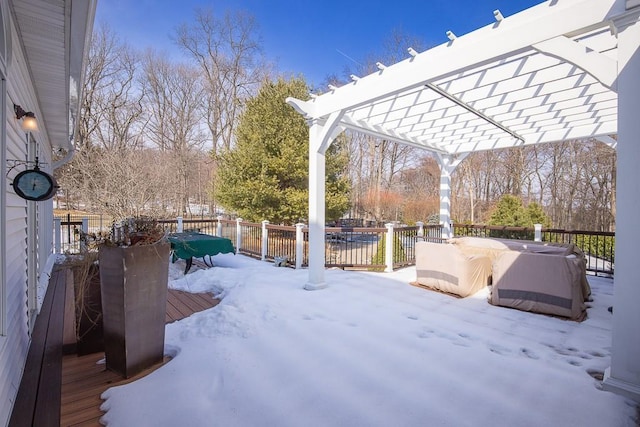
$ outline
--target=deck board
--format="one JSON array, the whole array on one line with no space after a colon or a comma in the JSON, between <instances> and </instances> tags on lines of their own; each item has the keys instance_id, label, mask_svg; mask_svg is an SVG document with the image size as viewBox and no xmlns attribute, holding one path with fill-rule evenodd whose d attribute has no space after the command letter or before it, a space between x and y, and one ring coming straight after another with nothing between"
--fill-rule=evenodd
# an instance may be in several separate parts
<instances>
[{"instance_id":1,"label":"deck board","mask_svg":"<svg viewBox=\"0 0 640 427\"><path fill-rule=\"evenodd\" d=\"M83 356L69 355L63 356L62 369L62 404L60 420L60 425L67 427L76 426L81 427L100 426L99 420L103 413L100 409L102 402L100 395L110 387L125 384L147 375L154 370L162 366L168 359L129 379L125 379L114 373L107 370L104 363L99 363L104 357L104 353L96 353ZM170 323L215 306L219 301L209 294L195 294L174 290L169 290L167 298L166 322Z\"/></svg>"}]
</instances>

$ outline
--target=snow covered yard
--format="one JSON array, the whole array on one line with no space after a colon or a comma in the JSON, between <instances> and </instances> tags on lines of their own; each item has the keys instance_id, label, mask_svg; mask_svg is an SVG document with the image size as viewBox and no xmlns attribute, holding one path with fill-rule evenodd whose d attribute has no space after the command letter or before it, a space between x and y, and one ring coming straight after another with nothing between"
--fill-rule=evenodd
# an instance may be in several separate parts
<instances>
[{"instance_id":1,"label":"snow covered yard","mask_svg":"<svg viewBox=\"0 0 640 427\"><path fill-rule=\"evenodd\" d=\"M106 390L102 422L114 426L572 426L634 426L637 421L636 404L620 396L599 390L599 376L610 363L611 315L606 309L612 304L613 280L589 276L593 294L587 320L581 323L494 306L486 302L486 290L464 300L409 285L415 278L415 268L407 268L393 273L374 273L331 270L326 272L327 289L316 291L303 290L308 271L281 268L242 256L217 255L213 269L193 271L184 277L182 263L170 266L170 287L195 292L209 291L223 299L218 306L167 326L166 350L174 359L140 381Z\"/></svg>"}]
</instances>

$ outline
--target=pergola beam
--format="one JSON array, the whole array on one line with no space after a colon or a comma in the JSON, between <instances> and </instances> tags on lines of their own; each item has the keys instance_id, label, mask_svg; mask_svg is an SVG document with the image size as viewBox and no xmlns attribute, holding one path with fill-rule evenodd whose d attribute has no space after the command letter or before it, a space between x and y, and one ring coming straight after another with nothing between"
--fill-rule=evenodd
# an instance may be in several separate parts
<instances>
[{"instance_id":1,"label":"pergola beam","mask_svg":"<svg viewBox=\"0 0 640 427\"><path fill-rule=\"evenodd\" d=\"M435 85L431 83L427 83L425 86L434 91L443 97L453 102L457 105L465 109L471 113L509 134L516 139L524 142L524 138L506 127L492 118L481 112L475 109L464 102Z\"/></svg>"},{"instance_id":2,"label":"pergola beam","mask_svg":"<svg viewBox=\"0 0 640 427\"><path fill-rule=\"evenodd\" d=\"M411 137L398 132L380 127L374 127L363 121L357 121L345 115L342 120L341 124L345 127L352 130L368 134L374 137L412 146L422 149L427 149L431 151L444 154L447 153L446 149L428 141Z\"/></svg>"},{"instance_id":3,"label":"pergola beam","mask_svg":"<svg viewBox=\"0 0 640 427\"><path fill-rule=\"evenodd\" d=\"M571 33L578 33L586 28L592 29L595 22L607 27L608 18L624 10L613 10L620 7L620 2L615 0L580 0L571 2L559 2L541 4L521 13L506 18L497 25L489 25L473 32L473 39L463 36L456 38L455 42L443 44L401 62L359 79L356 84L351 83L311 101L307 101L310 105L306 109L315 117L322 117L339 110L348 110L425 84L472 67L507 57L512 54L528 49L541 42Z\"/></svg>"},{"instance_id":4,"label":"pergola beam","mask_svg":"<svg viewBox=\"0 0 640 427\"><path fill-rule=\"evenodd\" d=\"M589 51L587 47L580 44L564 36L552 38L535 44L532 47L540 52L556 57L575 65L590 74L606 87L617 92L615 83L617 78L617 62L616 60L598 52Z\"/></svg>"}]
</instances>

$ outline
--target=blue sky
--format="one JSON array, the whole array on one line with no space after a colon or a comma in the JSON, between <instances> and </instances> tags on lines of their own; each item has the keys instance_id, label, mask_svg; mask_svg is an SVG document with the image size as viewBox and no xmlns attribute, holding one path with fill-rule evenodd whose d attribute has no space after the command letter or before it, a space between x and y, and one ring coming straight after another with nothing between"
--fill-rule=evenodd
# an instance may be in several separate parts
<instances>
[{"instance_id":1,"label":"blue sky","mask_svg":"<svg viewBox=\"0 0 640 427\"><path fill-rule=\"evenodd\" d=\"M211 8L216 16L222 16L226 10L242 9L251 12L259 25L259 33L266 58L276 64L276 69L287 74L303 75L311 86L321 83L331 73L342 77L345 67L357 68L356 63L381 51L383 43L395 29L420 39L429 47L447 42L446 31L450 30L459 36L493 22L493 10L498 9L506 17L542 2L542 0L418 0L411 1L395 0L344 1L326 0L207 0L99 0L97 9L96 24L107 23L121 39L138 48L152 47L170 52L178 51L170 37L177 26L193 19L195 8Z\"/></svg>"}]
</instances>

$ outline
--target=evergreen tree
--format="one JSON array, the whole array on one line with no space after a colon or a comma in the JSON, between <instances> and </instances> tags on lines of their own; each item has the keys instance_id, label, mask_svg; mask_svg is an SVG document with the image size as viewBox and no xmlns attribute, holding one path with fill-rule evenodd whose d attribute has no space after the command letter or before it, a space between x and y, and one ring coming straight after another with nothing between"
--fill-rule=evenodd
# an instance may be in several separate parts
<instances>
[{"instance_id":1,"label":"evergreen tree","mask_svg":"<svg viewBox=\"0 0 640 427\"><path fill-rule=\"evenodd\" d=\"M376 251L373 256L371 262L372 265L385 265L386 261L386 239L387 233L384 233L378 243L376 249ZM393 251L393 263L400 263L406 260L406 257L403 244L398 236L394 234ZM371 271L384 271L384 267L372 267L368 269Z\"/></svg>"},{"instance_id":2,"label":"evergreen tree","mask_svg":"<svg viewBox=\"0 0 640 427\"><path fill-rule=\"evenodd\" d=\"M502 196L492 213L488 222L489 225L497 225L523 227L531 227L532 225L528 212L524 207L520 198L509 194Z\"/></svg>"},{"instance_id":3,"label":"evergreen tree","mask_svg":"<svg viewBox=\"0 0 640 427\"><path fill-rule=\"evenodd\" d=\"M531 202L527 207L527 211L531 224L542 224L543 228L547 228L551 226L551 221L544 211L541 205L535 202Z\"/></svg>"},{"instance_id":4,"label":"evergreen tree","mask_svg":"<svg viewBox=\"0 0 640 427\"><path fill-rule=\"evenodd\" d=\"M499 201L492 213L488 222L489 225L497 225L521 227L527 227L531 228L536 224L541 224L545 227L550 227L551 223L550 219L545 213L541 205L535 202L531 202L525 209L520 198L512 195L504 195Z\"/></svg>"},{"instance_id":5,"label":"evergreen tree","mask_svg":"<svg viewBox=\"0 0 640 427\"><path fill-rule=\"evenodd\" d=\"M245 111L241 116L237 127L235 148L220 154L217 175L217 199L228 210L236 212L245 220L257 222L266 219L273 223L293 224L308 217L308 160L309 130L304 118L284 101L290 96L300 99L308 97L309 90L304 80L294 78L287 81L281 78L276 81L265 81L256 97L248 100ZM349 208L349 183L342 175L347 160L341 149L343 144L338 140L328 149L326 157L326 220L337 219Z\"/></svg>"}]
</instances>

